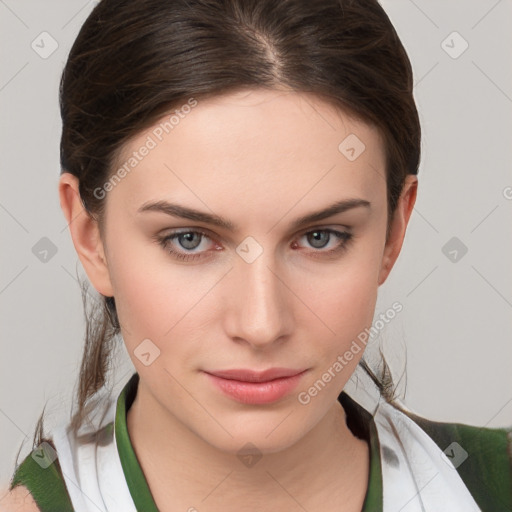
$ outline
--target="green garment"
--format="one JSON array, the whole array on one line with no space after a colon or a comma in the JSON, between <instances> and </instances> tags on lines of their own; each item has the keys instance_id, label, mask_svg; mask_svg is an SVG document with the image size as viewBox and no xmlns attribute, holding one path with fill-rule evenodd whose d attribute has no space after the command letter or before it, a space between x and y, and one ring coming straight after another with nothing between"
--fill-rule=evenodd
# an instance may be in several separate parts
<instances>
[{"instance_id":1,"label":"green garment","mask_svg":"<svg viewBox=\"0 0 512 512\"><path fill-rule=\"evenodd\" d=\"M454 423L433 422L404 410L406 414L424 430L443 451L452 443L457 441L470 455L456 470L483 512L512 512L512 429L486 428ZM116 431L117 447L126 481L136 509L142 512L158 512L145 477L134 452L127 429L126 414L136 396L139 377L136 372L127 383L118 397L114 423L108 425ZM58 458L44 470L34 459L39 453L35 448L17 468L11 481L10 489L21 484L27 487L42 512L73 512L73 507L62 474ZM369 483L362 512L382 512L383 496L380 446L375 423L371 414L363 408L343 391L338 398L346 413L347 425L356 436L366 440L370 448L370 462Z\"/></svg>"}]
</instances>

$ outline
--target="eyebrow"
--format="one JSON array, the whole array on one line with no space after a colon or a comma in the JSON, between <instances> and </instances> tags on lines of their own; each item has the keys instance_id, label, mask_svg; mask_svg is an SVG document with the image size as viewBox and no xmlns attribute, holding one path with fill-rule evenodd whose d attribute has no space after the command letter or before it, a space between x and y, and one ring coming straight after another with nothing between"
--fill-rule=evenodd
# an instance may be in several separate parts
<instances>
[{"instance_id":1,"label":"eyebrow","mask_svg":"<svg viewBox=\"0 0 512 512\"><path fill-rule=\"evenodd\" d=\"M164 213L170 216L191 220L213 225L231 232L238 230L238 227L232 222L217 215L197 210L163 200L160 201L146 202L138 209L137 213L148 212L148 211ZM304 225L317 221L322 220L343 212L360 207L371 209L371 203L366 200L358 198L352 198L339 201L321 210L307 214L296 219L291 224L291 228L296 229Z\"/></svg>"}]
</instances>

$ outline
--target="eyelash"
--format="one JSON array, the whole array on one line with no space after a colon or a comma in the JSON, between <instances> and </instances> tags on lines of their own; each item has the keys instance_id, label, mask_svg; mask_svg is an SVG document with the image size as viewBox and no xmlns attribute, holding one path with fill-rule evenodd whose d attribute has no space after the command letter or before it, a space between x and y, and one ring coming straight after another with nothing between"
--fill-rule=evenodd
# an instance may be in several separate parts
<instances>
[{"instance_id":1,"label":"eyelash","mask_svg":"<svg viewBox=\"0 0 512 512\"><path fill-rule=\"evenodd\" d=\"M206 232L199 230L186 230L172 233L163 237L157 236L156 238L157 242L175 258L184 261L190 261L205 257L202 253L181 253L170 248L170 242L182 235L187 234L199 234L209 239L211 239ZM325 232L333 235L343 241L334 248L326 251L318 250L313 250L313 253L319 253L312 257L330 257L336 254L340 254L346 251L353 240L353 234L346 231L339 231L326 228L322 229L318 228L302 233L298 238L317 232Z\"/></svg>"}]
</instances>

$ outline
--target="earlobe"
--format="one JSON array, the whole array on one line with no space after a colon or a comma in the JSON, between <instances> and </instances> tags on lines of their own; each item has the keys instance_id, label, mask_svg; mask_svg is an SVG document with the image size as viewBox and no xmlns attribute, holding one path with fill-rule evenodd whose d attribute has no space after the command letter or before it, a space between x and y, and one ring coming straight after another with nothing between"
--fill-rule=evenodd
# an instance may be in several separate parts
<instances>
[{"instance_id":1,"label":"earlobe","mask_svg":"<svg viewBox=\"0 0 512 512\"><path fill-rule=\"evenodd\" d=\"M384 249L381 267L378 280L379 286L385 282L399 255L405 235L407 226L416 200L418 180L416 175L409 174L406 178L404 186L398 202L392 222L389 238Z\"/></svg>"},{"instance_id":2,"label":"earlobe","mask_svg":"<svg viewBox=\"0 0 512 512\"><path fill-rule=\"evenodd\" d=\"M89 279L96 290L102 295L109 296L114 296L102 239L97 221L91 217L82 204L78 188L79 182L78 178L70 173L64 171L59 180L59 192L60 204L68 225L75 249Z\"/></svg>"}]
</instances>

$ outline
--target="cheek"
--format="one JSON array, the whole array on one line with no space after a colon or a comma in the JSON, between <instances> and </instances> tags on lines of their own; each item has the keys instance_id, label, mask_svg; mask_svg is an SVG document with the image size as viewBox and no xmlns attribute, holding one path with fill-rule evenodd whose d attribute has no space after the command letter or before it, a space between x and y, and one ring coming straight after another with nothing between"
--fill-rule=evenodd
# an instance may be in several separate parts
<instances>
[{"instance_id":1,"label":"cheek","mask_svg":"<svg viewBox=\"0 0 512 512\"><path fill-rule=\"evenodd\" d=\"M117 310L124 340L131 354L143 340L148 338L158 347L163 355L168 349L169 343L172 343L172 353L182 352L193 349L194 344L190 342L202 332L204 323L209 323L217 310L215 300L216 294L221 287L215 288L224 271L217 268L204 266L188 266L173 262L164 249L147 241L128 243L127 238L112 240L115 244L109 260ZM187 340L187 344L173 343L176 339Z\"/></svg>"},{"instance_id":2,"label":"cheek","mask_svg":"<svg viewBox=\"0 0 512 512\"><path fill-rule=\"evenodd\" d=\"M352 322L363 319L372 319L378 288L378 278L380 269L382 249L376 241L368 237L368 239L360 240L336 263L326 266L324 272L308 277L309 284L303 289L302 294L312 305L321 308L324 314L336 323Z\"/></svg>"},{"instance_id":3,"label":"cheek","mask_svg":"<svg viewBox=\"0 0 512 512\"><path fill-rule=\"evenodd\" d=\"M301 405L311 404L318 409L317 416L324 414L349 380L365 352L369 329L372 323L377 297L377 289L374 270L363 266L367 271L350 267L352 271L322 284L323 291L308 296L316 305L315 313L322 321L314 320L315 329L311 327L311 314L301 327L308 334L307 338L316 340L314 346L310 344L306 349L312 356L311 360L314 364L314 370L298 391L297 399Z\"/></svg>"},{"instance_id":4,"label":"cheek","mask_svg":"<svg viewBox=\"0 0 512 512\"><path fill-rule=\"evenodd\" d=\"M324 340L326 353L332 356L332 352L344 351L358 335L371 325L373 318L377 297L377 287L374 281L374 272L370 277L355 273L325 282L321 289L313 293L309 292L307 296L309 301L313 304L312 311L323 322L317 322L316 334L316 340Z\"/></svg>"},{"instance_id":5,"label":"cheek","mask_svg":"<svg viewBox=\"0 0 512 512\"><path fill-rule=\"evenodd\" d=\"M185 277L171 268L166 269L150 268L150 263L144 261L137 269L135 265L123 269L123 265L118 266L116 272L119 285L114 287L115 292L118 296L116 303L120 320L124 325L128 333L150 338L154 338L156 343L160 340L170 335L181 320L207 290L206 286L202 283Z\"/></svg>"},{"instance_id":6,"label":"cheek","mask_svg":"<svg viewBox=\"0 0 512 512\"><path fill-rule=\"evenodd\" d=\"M109 269L114 291L118 316L127 342L136 343L140 342L139 338L157 339L174 325L183 303L183 293L179 284L173 277L172 267L163 265L163 260L158 248L148 241L139 242L136 235L130 235L129 229L124 230L125 236L116 235L122 231L121 227L116 234L112 235L109 245Z\"/></svg>"},{"instance_id":7,"label":"cheek","mask_svg":"<svg viewBox=\"0 0 512 512\"><path fill-rule=\"evenodd\" d=\"M360 335L364 338L366 330L371 326L375 311L378 291L378 278L380 267L379 255L382 250L377 240L368 238L364 243L361 239L358 245L340 261L340 265L334 265L325 276L310 280L308 285L303 286L300 295L316 317L312 320L311 313L305 313L302 328L307 332L312 330L312 325L316 326L314 336L321 348L323 362L328 365L339 354L343 354ZM353 359L362 357L363 350L358 350ZM364 349L365 345L357 341Z\"/></svg>"}]
</instances>

